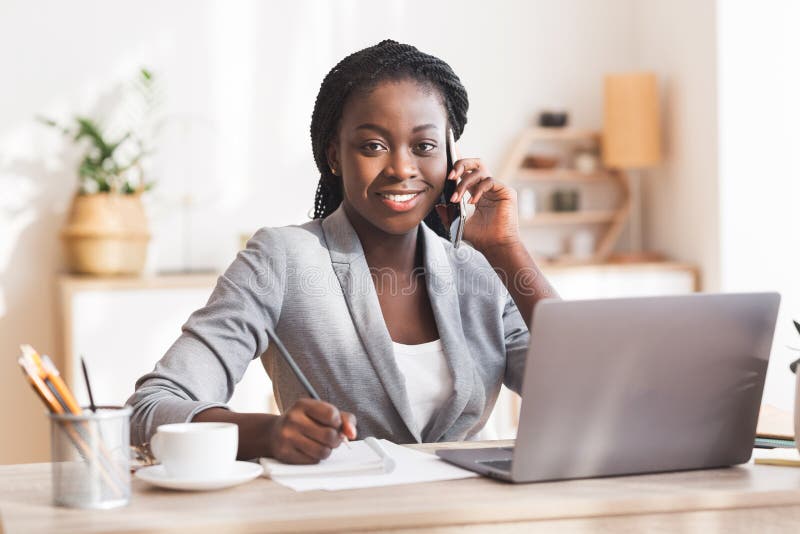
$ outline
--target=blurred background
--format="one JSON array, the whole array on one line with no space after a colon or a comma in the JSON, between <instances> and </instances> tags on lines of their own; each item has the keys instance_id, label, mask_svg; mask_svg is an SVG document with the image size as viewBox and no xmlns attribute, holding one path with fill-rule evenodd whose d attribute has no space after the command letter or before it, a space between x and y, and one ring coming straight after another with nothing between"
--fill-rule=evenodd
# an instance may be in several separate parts
<instances>
[{"instance_id":1,"label":"blurred background","mask_svg":"<svg viewBox=\"0 0 800 534\"><path fill-rule=\"evenodd\" d=\"M789 0L713 0L325 1L46 1L0 0L0 424L0 464L48 460L49 436L43 408L17 370L20 343L28 343L52 357L80 399L86 399L76 363L85 355L99 404L120 404L131 394L135 378L150 369L177 336L190 311L204 304L218 273L232 261L243 240L260 227L303 223L309 219L318 177L310 148L309 119L322 77L345 55L388 38L408 43L449 62L470 93L469 121L459 145L463 155L483 158L499 178L519 189L521 223L526 241L564 298L752 290L779 291L784 296L763 401L789 411L794 399L794 379L788 368L798 341L791 319L800 315L800 246L793 236L800 190L800 72L798 68L800 4ZM273 409L270 384L257 360L230 405L239 409ZM513 435L515 398L504 392L490 426L498 437Z\"/></svg>"}]
</instances>

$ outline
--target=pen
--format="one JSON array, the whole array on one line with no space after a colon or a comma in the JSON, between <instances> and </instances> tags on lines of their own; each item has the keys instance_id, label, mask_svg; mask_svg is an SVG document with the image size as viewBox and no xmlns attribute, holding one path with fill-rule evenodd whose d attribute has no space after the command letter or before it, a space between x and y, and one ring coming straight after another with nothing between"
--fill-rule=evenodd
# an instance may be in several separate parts
<instances>
[{"instance_id":1,"label":"pen","mask_svg":"<svg viewBox=\"0 0 800 534\"><path fill-rule=\"evenodd\" d=\"M295 375L312 399L317 400L322 400L318 394L294 360L276 334L272 330L268 325L264 327L268 336L276 346L286 362L290 367ZM350 448L349 440L346 435L342 434L343 440L347 447Z\"/></svg>"},{"instance_id":2,"label":"pen","mask_svg":"<svg viewBox=\"0 0 800 534\"><path fill-rule=\"evenodd\" d=\"M23 349L24 355L18 359L18 363L31 386L52 413L64 414L66 410L62 400L54 394L56 388L51 384L47 384L40 376L41 367L39 368L38 354L33 358L30 351ZM103 455L96 456L94 451L84 440L77 428L69 422L64 422L61 428L80 452L83 457L90 461L97 461L100 468L100 475L116 495L122 495L124 488L109 470L107 471L103 462Z\"/></svg>"},{"instance_id":3,"label":"pen","mask_svg":"<svg viewBox=\"0 0 800 534\"><path fill-rule=\"evenodd\" d=\"M94 400L91 385L89 379L87 370L84 358L81 355L81 362L82 370L90 402L90 408L92 412L96 412L97 410Z\"/></svg>"},{"instance_id":4,"label":"pen","mask_svg":"<svg viewBox=\"0 0 800 534\"><path fill-rule=\"evenodd\" d=\"M51 413L81 415L81 410L73 395L60 376L59 372L48 356L40 356L29 344L21 346L23 355L18 359L18 363L31 386ZM91 430L85 421L81 424L65 421L60 425L62 429L84 458L91 462L96 462L100 468L100 475L117 496L124 494L124 482L118 479L125 474L116 469L116 464L112 461L110 453L101 442L98 452L85 441L87 430L91 434Z\"/></svg>"}]
</instances>

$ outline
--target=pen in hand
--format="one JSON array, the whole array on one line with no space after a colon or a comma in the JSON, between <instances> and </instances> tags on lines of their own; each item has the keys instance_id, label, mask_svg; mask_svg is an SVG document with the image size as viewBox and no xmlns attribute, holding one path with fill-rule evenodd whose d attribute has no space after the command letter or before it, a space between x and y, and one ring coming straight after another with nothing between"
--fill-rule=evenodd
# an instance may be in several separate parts
<instances>
[{"instance_id":1,"label":"pen in hand","mask_svg":"<svg viewBox=\"0 0 800 534\"><path fill-rule=\"evenodd\" d=\"M275 345L280 353L310 397L315 400L321 401L320 397L290 354L281 341L267 324L264 328L269 338ZM339 431L343 441L348 448L351 448L349 440L344 432L344 421L342 421Z\"/></svg>"}]
</instances>

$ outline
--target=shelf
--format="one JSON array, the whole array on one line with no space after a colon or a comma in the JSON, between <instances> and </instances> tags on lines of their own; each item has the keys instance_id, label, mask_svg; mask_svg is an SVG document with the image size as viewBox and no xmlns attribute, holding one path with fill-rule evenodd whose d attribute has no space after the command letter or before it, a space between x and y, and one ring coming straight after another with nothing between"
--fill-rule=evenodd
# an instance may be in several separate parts
<instances>
[{"instance_id":1,"label":"shelf","mask_svg":"<svg viewBox=\"0 0 800 534\"><path fill-rule=\"evenodd\" d=\"M528 227L554 225L567 224L590 224L607 223L612 222L617 214L617 211L587 210L586 211L568 212L548 212L540 213L529 219L525 220L520 220L520 226Z\"/></svg>"},{"instance_id":2,"label":"shelf","mask_svg":"<svg viewBox=\"0 0 800 534\"><path fill-rule=\"evenodd\" d=\"M605 260L614 248L630 212L630 189L628 179L624 171L605 168L599 156L595 173L582 173L573 168L552 168L530 167L528 158L536 153L541 159L555 159L559 164L564 165L567 151L582 144L593 149L600 147L602 142L602 133L599 129L583 128L545 128L533 126L524 129L514 143L497 178L522 192L541 189L540 193L568 185L573 189L582 189L581 197L587 200L586 205L599 207L575 212L540 212L527 219L520 218L519 227L530 230L528 238L537 241L544 238L563 240L584 225L593 225L590 229L597 239L594 252L587 262L592 263ZM599 201L601 197L608 201L607 186L612 186L618 193L615 205L611 206ZM558 261L562 265L587 263L563 257ZM556 145L561 142L565 145L545 147L556 151L544 150L542 146L535 149L536 143Z\"/></svg>"},{"instance_id":3,"label":"shelf","mask_svg":"<svg viewBox=\"0 0 800 534\"><path fill-rule=\"evenodd\" d=\"M597 171L593 173L585 173L572 169L559 168L553 169L543 169L523 168L516 172L516 182L596 182L609 180L613 179L613 175L607 171Z\"/></svg>"},{"instance_id":4,"label":"shelf","mask_svg":"<svg viewBox=\"0 0 800 534\"><path fill-rule=\"evenodd\" d=\"M537 264L543 269L546 270L564 268L573 268L580 267L595 266L600 263L592 259L580 260L572 258L559 258L557 259L545 259L537 260Z\"/></svg>"},{"instance_id":5,"label":"shelf","mask_svg":"<svg viewBox=\"0 0 800 534\"><path fill-rule=\"evenodd\" d=\"M548 128L539 127L531 129L529 141L571 141L575 142L582 141L598 141L601 135L600 131L589 129L563 128Z\"/></svg>"}]
</instances>

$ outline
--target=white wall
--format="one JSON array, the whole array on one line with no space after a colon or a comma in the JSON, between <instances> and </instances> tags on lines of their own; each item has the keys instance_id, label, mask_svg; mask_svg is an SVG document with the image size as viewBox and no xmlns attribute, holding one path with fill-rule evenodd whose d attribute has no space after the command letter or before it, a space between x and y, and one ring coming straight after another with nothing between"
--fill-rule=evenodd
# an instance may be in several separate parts
<instances>
[{"instance_id":1,"label":"white wall","mask_svg":"<svg viewBox=\"0 0 800 534\"><path fill-rule=\"evenodd\" d=\"M800 144L800 75L797 66L800 55L800 34L796 31L800 18L800 3L790 1L766 0L756 4L740 0L727 0L719 5L719 115L721 286L725 291L779 291L782 295L782 304L768 373L765 401L790 410L794 400L794 378L787 365L800 354L790 351L787 346L800 347L800 337L791 323L792 318L800 319L800 251L798 205L800 198L800 161L797 156Z\"/></svg>"},{"instance_id":2,"label":"white wall","mask_svg":"<svg viewBox=\"0 0 800 534\"><path fill-rule=\"evenodd\" d=\"M786 410L794 408L794 376L788 370L788 363L800 355L786 346L800 346L800 338L790 321L800 317L800 248L793 236L797 221L795 205L800 197L800 163L795 156L800 142L800 75L796 67L800 51L800 35L796 30L800 15L800 3L784 0L757 2L745 0L705 1L677 0L634 3L638 67L657 71L662 78L664 99L665 164L645 175L645 232L648 248L664 251L676 258L696 262L701 267L705 291L779 291L783 297L763 400Z\"/></svg>"},{"instance_id":3,"label":"white wall","mask_svg":"<svg viewBox=\"0 0 800 534\"><path fill-rule=\"evenodd\" d=\"M504 2L366 1L225 2L144 0L135 2L8 0L0 4L0 65L4 65L0 98L0 422L14 430L14 439L0 439L0 463L45 460L49 446L42 409L15 367L18 343L28 342L59 360L54 279L62 264L58 232L75 183L76 150L32 121L38 112L64 118L77 111L89 112L116 82L129 76L138 65L147 65L163 78L168 97L165 111L171 118L152 169L158 185L152 196L154 242L151 267L157 269L222 268L233 258L239 234L263 226L304 222L317 184L307 131L316 92L325 73L346 54L389 37L411 43L450 62L471 93L470 119L461 147L465 155L480 156L497 170L510 142L542 106L563 105L570 109L575 125L600 127L601 77L606 72L633 68L635 53L634 0L548 0Z\"/></svg>"},{"instance_id":4,"label":"white wall","mask_svg":"<svg viewBox=\"0 0 800 534\"><path fill-rule=\"evenodd\" d=\"M635 40L637 44L636 64L639 69L656 71L660 79L663 117L664 163L642 173L645 248L666 253L669 257L694 263L700 267L703 291L718 291L720 262L719 251L717 140L717 94L716 3L712 0L635 1Z\"/></svg>"}]
</instances>

